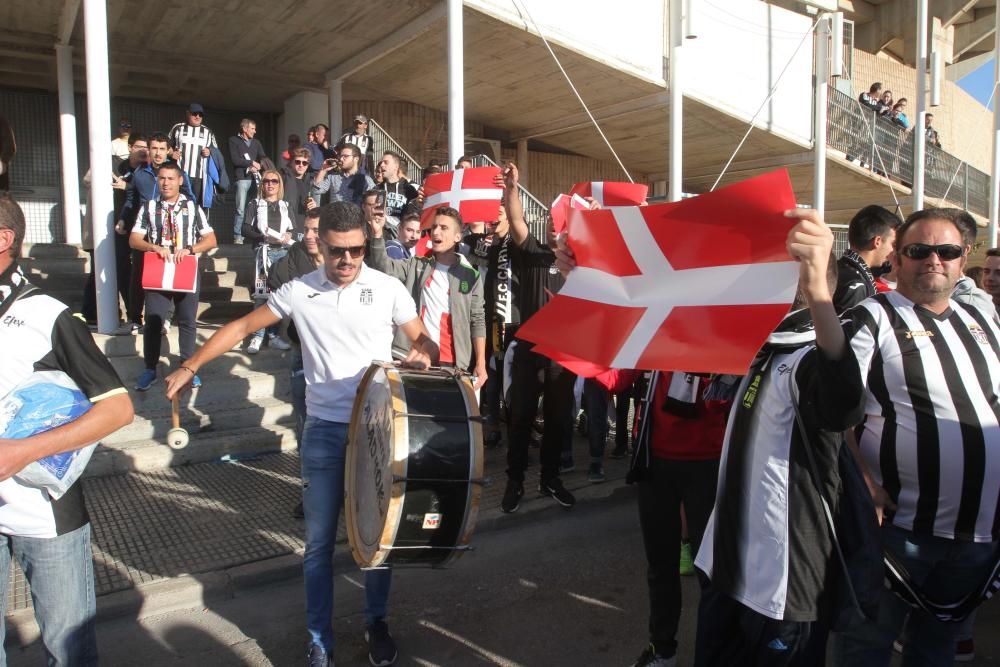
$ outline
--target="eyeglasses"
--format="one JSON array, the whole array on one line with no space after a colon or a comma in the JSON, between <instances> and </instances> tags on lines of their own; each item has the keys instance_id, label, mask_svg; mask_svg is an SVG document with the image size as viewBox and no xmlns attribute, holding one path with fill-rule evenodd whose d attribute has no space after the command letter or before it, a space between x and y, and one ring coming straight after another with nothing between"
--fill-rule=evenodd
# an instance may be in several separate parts
<instances>
[{"instance_id":1,"label":"eyeglasses","mask_svg":"<svg viewBox=\"0 0 1000 667\"><path fill-rule=\"evenodd\" d=\"M342 160L345 159L351 159L355 156L351 153L347 153L345 154L341 154L337 157Z\"/></svg>"},{"instance_id":2,"label":"eyeglasses","mask_svg":"<svg viewBox=\"0 0 1000 667\"><path fill-rule=\"evenodd\" d=\"M189 112L190 115L194 117L203 117L203 112Z\"/></svg>"},{"instance_id":3,"label":"eyeglasses","mask_svg":"<svg viewBox=\"0 0 1000 667\"><path fill-rule=\"evenodd\" d=\"M264 179L263 178L262 183L266 185L277 185L279 182L279 180L271 178L272 179Z\"/></svg>"},{"instance_id":4,"label":"eyeglasses","mask_svg":"<svg viewBox=\"0 0 1000 667\"><path fill-rule=\"evenodd\" d=\"M358 258L362 256L365 249L365 245L359 245L357 246L344 247L336 246L327 246L327 251L331 258L339 258L349 254L353 258Z\"/></svg>"},{"instance_id":5,"label":"eyeglasses","mask_svg":"<svg viewBox=\"0 0 1000 667\"><path fill-rule=\"evenodd\" d=\"M928 258L932 252L938 255L940 261L951 261L959 258L964 255L964 248L956 244L947 244L931 245L919 243L914 243L903 247L900 253L909 258L917 260L922 260Z\"/></svg>"},{"instance_id":6,"label":"eyeglasses","mask_svg":"<svg viewBox=\"0 0 1000 667\"><path fill-rule=\"evenodd\" d=\"M305 166L309 165L309 160L295 160L292 162L296 165Z\"/></svg>"}]
</instances>

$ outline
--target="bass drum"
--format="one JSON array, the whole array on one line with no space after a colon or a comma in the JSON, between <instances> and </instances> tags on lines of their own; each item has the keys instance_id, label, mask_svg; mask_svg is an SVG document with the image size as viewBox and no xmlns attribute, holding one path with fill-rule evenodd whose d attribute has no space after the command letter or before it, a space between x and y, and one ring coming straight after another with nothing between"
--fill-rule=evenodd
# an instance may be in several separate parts
<instances>
[{"instance_id":1,"label":"bass drum","mask_svg":"<svg viewBox=\"0 0 1000 667\"><path fill-rule=\"evenodd\" d=\"M397 368L391 364L375 363L366 371L355 399L350 426L346 461L345 518L352 553L359 566L366 569L390 565L447 566L467 549L477 517L483 477L482 428L475 393L468 377L449 370L435 369L420 371Z\"/></svg>"}]
</instances>

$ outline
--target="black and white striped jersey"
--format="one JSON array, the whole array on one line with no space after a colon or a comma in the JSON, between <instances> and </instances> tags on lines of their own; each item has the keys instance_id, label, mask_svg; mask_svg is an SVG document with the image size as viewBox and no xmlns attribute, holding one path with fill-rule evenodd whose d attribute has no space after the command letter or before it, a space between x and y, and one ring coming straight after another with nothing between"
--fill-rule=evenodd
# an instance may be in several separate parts
<instances>
[{"instance_id":1,"label":"black and white striped jersey","mask_svg":"<svg viewBox=\"0 0 1000 667\"><path fill-rule=\"evenodd\" d=\"M206 235L215 231L208 224L204 211L191 199L181 194L175 202L171 203L155 199L148 201L140 211L132 232L144 234L144 239L153 244L176 249L195 245Z\"/></svg>"},{"instance_id":2,"label":"black and white striped jersey","mask_svg":"<svg viewBox=\"0 0 1000 667\"><path fill-rule=\"evenodd\" d=\"M202 156L200 151L204 148L217 147L216 138L211 130L203 125L197 127L184 123L178 123L170 130L169 137L171 145L180 151L179 163L190 178L204 178L207 168L207 161L212 158Z\"/></svg>"},{"instance_id":3,"label":"black and white striped jersey","mask_svg":"<svg viewBox=\"0 0 1000 667\"><path fill-rule=\"evenodd\" d=\"M898 506L893 524L916 533L964 541L990 542L998 539L997 511L1000 492L1000 331L990 315L973 306L952 300L949 309L939 316L913 303L896 291L874 296L845 314L848 335L866 386L865 421L856 429L863 457L873 475Z\"/></svg>"}]
</instances>

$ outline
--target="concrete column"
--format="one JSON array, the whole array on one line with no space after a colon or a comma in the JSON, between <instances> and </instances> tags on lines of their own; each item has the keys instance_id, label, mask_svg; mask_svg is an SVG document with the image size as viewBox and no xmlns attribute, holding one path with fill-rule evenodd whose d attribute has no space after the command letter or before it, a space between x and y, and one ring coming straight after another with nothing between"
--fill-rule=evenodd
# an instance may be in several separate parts
<instances>
[{"instance_id":1,"label":"concrete column","mask_svg":"<svg viewBox=\"0 0 1000 667\"><path fill-rule=\"evenodd\" d=\"M82 240L76 122L74 97L73 50L71 46L59 44L55 46L57 61L58 101L59 102L62 191L62 209L64 221L65 239L66 244L80 245Z\"/></svg>"},{"instance_id":2,"label":"concrete column","mask_svg":"<svg viewBox=\"0 0 1000 667\"><path fill-rule=\"evenodd\" d=\"M683 169L683 82L682 73L683 29L683 4L681 0L670 0L669 15L669 51L668 58L669 80L669 133L668 200L672 202L681 200L683 191L682 175Z\"/></svg>"},{"instance_id":3,"label":"concrete column","mask_svg":"<svg viewBox=\"0 0 1000 667\"><path fill-rule=\"evenodd\" d=\"M463 0L447 0L448 78L448 136L449 158L452 168L465 151L464 131L464 47L463 24Z\"/></svg>"},{"instance_id":4,"label":"concrete column","mask_svg":"<svg viewBox=\"0 0 1000 667\"><path fill-rule=\"evenodd\" d=\"M529 189L529 172L530 174L529 158L528 143L526 139L522 139L517 141L516 154L516 163L518 167L519 175L519 182L524 188Z\"/></svg>"},{"instance_id":5,"label":"concrete column","mask_svg":"<svg viewBox=\"0 0 1000 667\"><path fill-rule=\"evenodd\" d=\"M344 131L343 110L342 79L332 79L327 81L328 88L329 121L331 132L331 142L335 142Z\"/></svg>"},{"instance_id":6,"label":"concrete column","mask_svg":"<svg viewBox=\"0 0 1000 667\"><path fill-rule=\"evenodd\" d=\"M912 201L912 211L922 210L924 206L925 162L926 152L926 136L924 130L926 107L927 36L928 0L917 0L916 45L916 126L914 130L914 145Z\"/></svg>"},{"instance_id":7,"label":"concrete column","mask_svg":"<svg viewBox=\"0 0 1000 667\"><path fill-rule=\"evenodd\" d=\"M831 18L825 14L817 23L815 31L814 115L813 121L814 151L814 184L813 207L823 217L825 209L826 154L827 144L827 90L829 66L829 45L831 30Z\"/></svg>"},{"instance_id":8,"label":"concrete column","mask_svg":"<svg viewBox=\"0 0 1000 667\"><path fill-rule=\"evenodd\" d=\"M998 221L1000 217L1000 96L994 94L993 99L993 166L990 178L991 182L990 199L990 211L988 233L988 241L990 249L997 247ZM995 15L996 24L994 58L994 86L1000 82L1000 5Z\"/></svg>"},{"instance_id":9,"label":"concrete column","mask_svg":"<svg viewBox=\"0 0 1000 667\"><path fill-rule=\"evenodd\" d=\"M84 0L84 17L87 83L88 127L91 182L88 209L92 222L95 253L94 269L97 295L98 329L100 333L110 334L117 328L119 315L113 223L113 205L110 133L111 128L107 19L106 0Z\"/></svg>"}]
</instances>

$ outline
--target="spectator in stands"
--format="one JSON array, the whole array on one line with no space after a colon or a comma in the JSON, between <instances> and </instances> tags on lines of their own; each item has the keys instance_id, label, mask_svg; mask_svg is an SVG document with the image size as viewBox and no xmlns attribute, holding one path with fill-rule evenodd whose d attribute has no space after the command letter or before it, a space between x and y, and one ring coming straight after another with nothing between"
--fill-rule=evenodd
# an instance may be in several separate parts
<instances>
[{"instance_id":1,"label":"spectator in stands","mask_svg":"<svg viewBox=\"0 0 1000 667\"><path fill-rule=\"evenodd\" d=\"M505 513L517 512L524 492L524 474L527 464L530 435L537 410L539 394L543 394L544 430L540 451L541 466L539 492L554 499L564 507L573 507L576 499L563 485L559 477L560 456L564 444L571 435L574 418L574 399L573 388L576 376L558 364L534 352L532 343L518 341L507 351L512 355L510 421L508 444L507 484L500 508ZM520 321L525 321L543 307L562 286L564 281L556 268L554 252L555 236L550 218L546 231L546 241L543 245L531 233L524 218L518 191L518 173L515 165L509 163L502 173L505 206L510 223L511 251L513 270L519 281L515 301Z\"/></svg>"},{"instance_id":2,"label":"spectator in stands","mask_svg":"<svg viewBox=\"0 0 1000 667\"><path fill-rule=\"evenodd\" d=\"M285 199L281 174L276 170L266 170L262 175L261 182L262 194L251 202L242 229L243 236L254 244L256 259L255 266L254 297L255 305L259 307L265 303L270 295L267 278L271 265L285 257L290 246L294 243L295 213ZM279 337L279 325L273 325L266 331L269 347L283 352L291 347ZM265 332L262 328L252 335L246 349L247 354L258 354L264 340Z\"/></svg>"},{"instance_id":3,"label":"spectator in stands","mask_svg":"<svg viewBox=\"0 0 1000 667\"><path fill-rule=\"evenodd\" d=\"M370 164L373 156L374 150L372 138L368 133L368 117L362 114L359 114L353 118L353 131L343 134L337 142L338 150L341 145L350 144L357 146L361 154L361 161L359 164L359 170L363 173L368 173L373 170L374 165Z\"/></svg>"},{"instance_id":4,"label":"spectator in stands","mask_svg":"<svg viewBox=\"0 0 1000 667\"><path fill-rule=\"evenodd\" d=\"M261 169L261 162L266 156L263 146L255 137L256 133L256 124L252 119L245 118L240 121L240 130L238 134L230 138L228 143L229 155L236 181L235 196L236 213L234 219L234 243L243 244L242 228L246 203L250 197L255 175L258 175Z\"/></svg>"},{"instance_id":5,"label":"spectator in stands","mask_svg":"<svg viewBox=\"0 0 1000 667\"><path fill-rule=\"evenodd\" d=\"M214 134L207 126L203 125L204 109L201 104L193 103L187 109L186 122L175 124L168 134L173 152L172 156L188 176L195 201L201 207L205 207L204 196L205 180L208 176L211 148L219 148Z\"/></svg>"},{"instance_id":6,"label":"spectator in stands","mask_svg":"<svg viewBox=\"0 0 1000 667\"><path fill-rule=\"evenodd\" d=\"M291 166L292 154L295 150L299 149L302 145L300 136L297 134L289 134L287 141L287 147L282 153L281 157L286 162L285 166Z\"/></svg>"},{"instance_id":7,"label":"spectator in stands","mask_svg":"<svg viewBox=\"0 0 1000 667\"><path fill-rule=\"evenodd\" d=\"M91 533L82 480L77 480L55 501L45 489L23 483L14 474L39 459L84 447L131 423L134 407L114 368L96 345L88 329L65 305L30 286L18 263L27 226L22 209L7 193L0 195L0 309L5 313L5 326L0 327L0 347L5 358L0 366L0 384L5 395L25 385L40 370L58 372L68 377L93 404L89 410L69 423L15 440L4 440L3 509L0 525L0 546L3 550L0 573L6 587L11 579L11 560L16 559L27 578L47 665L98 665L96 626L97 617ZM4 594L0 611L6 612L12 597ZM0 644L0 664L6 664L6 654Z\"/></svg>"},{"instance_id":8,"label":"spectator in stands","mask_svg":"<svg viewBox=\"0 0 1000 667\"><path fill-rule=\"evenodd\" d=\"M891 90L885 89L879 98L876 110L880 116L890 116L893 106L893 96Z\"/></svg>"},{"instance_id":9,"label":"spectator in stands","mask_svg":"<svg viewBox=\"0 0 1000 667\"><path fill-rule=\"evenodd\" d=\"M894 639L904 636L903 665L950 665L954 659L959 623L944 622L925 609L912 607L908 602L917 596L936 605L947 605L972 595L978 603L981 584L987 581L1000 556L998 505L1000 490L1000 430L996 408L1000 384L1000 362L996 350L1000 329L989 312L951 298L976 232L975 220L959 209L928 209L911 214L898 230L893 262L897 269L897 290L872 299L846 314L847 349L855 355L866 390L859 403L867 413L857 433L860 456L878 508L894 511L884 522L880 533L887 558L900 566L886 575L893 589L883 588L876 618L835 635L832 647L835 666L889 665ZM829 382L821 371L818 381Z\"/></svg>"},{"instance_id":10,"label":"spectator in stands","mask_svg":"<svg viewBox=\"0 0 1000 667\"><path fill-rule=\"evenodd\" d=\"M838 261L838 281L833 297L834 308L839 315L877 293L876 281L871 269L880 267L892 253L896 228L902 223L897 215L878 205L869 205L858 211L849 223L848 235L849 247Z\"/></svg>"},{"instance_id":11,"label":"spectator in stands","mask_svg":"<svg viewBox=\"0 0 1000 667\"><path fill-rule=\"evenodd\" d=\"M311 159L310 170L314 172L320 171L324 165L324 161L332 158L336 154L329 148L328 137L328 127L324 124L318 124L309 129L314 138L306 144L305 148L309 149L311 154Z\"/></svg>"},{"instance_id":12,"label":"spectator in stands","mask_svg":"<svg viewBox=\"0 0 1000 667\"><path fill-rule=\"evenodd\" d=\"M118 127L118 136L111 141L112 159L112 167L115 171L120 163L128 160L130 156L130 149L129 136L131 132L131 122L126 118L121 118Z\"/></svg>"},{"instance_id":13,"label":"spectator in stands","mask_svg":"<svg viewBox=\"0 0 1000 667\"><path fill-rule=\"evenodd\" d=\"M403 216L399 226L397 238L385 241L386 253L390 259L401 260L408 259L413 256L413 249L421 237L420 214L416 212L406 212Z\"/></svg>"},{"instance_id":14,"label":"spectator in stands","mask_svg":"<svg viewBox=\"0 0 1000 667\"><path fill-rule=\"evenodd\" d=\"M283 181L283 199L288 202L295 216L296 222L304 220L307 211L317 207L317 203L309 196L310 182L308 172L310 161L310 154L307 148L297 148L292 151L292 156L287 165L279 170ZM299 234L303 231L297 227L294 233Z\"/></svg>"},{"instance_id":15,"label":"spectator in stands","mask_svg":"<svg viewBox=\"0 0 1000 667\"><path fill-rule=\"evenodd\" d=\"M312 193L313 198L329 192L330 202L347 201L359 206L362 204L363 195L374 187L374 182L369 176L359 171L359 167L362 155L360 149L355 144L346 144L338 150L339 173L330 173L334 164L328 161L322 163L313 180Z\"/></svg>"},{"instance_id":16,"label":"spectator in stands","mask_svg":"<svg viewBox=\"0 0 1000 667\"><path fill-rule=\"evenodd\" d=\"M394 276L404 283L417 305L422 321L432 339L440 348L440 364L462 370L473 369L475 390L481 388L487 379L486 362L486 335L482 281L479 273L457 249L462 237L462 221L457 209L441 207L436 210L430 233L432 246L430 255L402 260L391 260L386 253L383 235L384 216L374 217L371 224L372 268ZM405 358L410 348L410 340L398 331L392 348L395 358Z\"/></svg>"},{"instance_id":17,"label":"spectator in stands","mask_svg":"<svg viewBox=\"0 0 1000 667\"><path fill-rule=\"evenodd\" d=\"M931 125L934 117L932 113L925 113L925 121L924 128L926 139L928 144L941 148L941 143L938 131Z\"/></svg>"},{"instance_id":18,"label":"spectator in stands","mask_svg":"<svg viewBox=\"0 0 1000 667\"><path fill-rule=\"evenodd\" d=\"M1000 249L995 248L991 248L986 251L985 261L983 267L983 273L982 284L983 288L993 299L994 304L1000 311Z\"/></svg>"},{"instance_id":19,"label":"spectator in stands","mask_svg":"<svg viewBox=\"0 0 1000 667\"><path fill-rule=\"evenodd\" d=\"M400 168L402 157L393 151L386 151L379 166L383 176L383 181L379 186L386 194L385 204L387 220L387 224L398 228L399 220L405 207L418 196L416 188L402 177Z\"/></svg>"},{"instance_id":20,"label":"spectator in stands","mask_svg":"<svg viewBox=\"0 0 1000 667\"><path fill-rule=\"evenodd\" d=\"M455 169L460 169L473 168L473 162L471 157L463 155L456 161Z\"/></svg>"},{"instance_id":21,"label":"spectator in stands","mask_svg":"<svg viewBox=\"0 0 1000 667\"><path fill-rule=\"evenodd\" d=\"M116 335L136 335L141 327L143 303L141 296L141 276L134 276L134 279L140 283L139 290L133 290L133 256L134 252L129 246L129 231L120 220L126 197L127 189L132 180L134 172L144 166L148 159L148 141L144 135L135 132L129 135L129 159L120 162L113 177L114 199L114 207L118 223L115 227L116 270L119 292L126 307L126 321L115 331ZM137 299L132 297L138 291Z\"/></svg>"},{"instance_id":22,"label":"spectator in stands","mask_svg":"<svg viewBox=\"0 0 1000 667\"><path fill-rule=\"evenodd\" d=\"M910 124L905 111L908 102L906 98L900 98L893 106L890 116L892 120L904 130L909 130Z\"/></svg>"},{"instance_id":23,"label":"spectator in stands","mask_svg":"<svg viewBox=\"0 0 1000 667\"><path fill-rule=\"evenodd\" d=\"M881 97L882 85L879 81L872 84L868 92L860 94L859 99L862 105L873 112L878 112Z\"/></svg>"},{"instance_id":24,"label":"spectator in stands","mask_svg":"<svg viewBox=\"0 0 1000 667\"><path fill-rule=\"evenodd\" d=\"M149 202L159 195L157 172L162 165L175 162L169 159L170 154L169 141L166 134L158 132L148 136L148 162L134 170L126 190L125 203L120 213L116 228L119 232L128 235L130 245L133 249L131 280L129 292L129 302L133 308L133 314L144 307L145 295L142 285L143 261L144 253L131 245L131 234L140 212L147 207ZM194 199L190 181L186 173L182 172L183 180L180 192L189 199ZM169 326L169 319L165 316L163 321L164 333Z\"/></svg>"},{"instance_id":25,"label":"spectator in stands","mask_svg":"<svg viewBox=\"0 0 1000 667\"><path fill-rule=\"evenodd\" d=\"M158 194L142 207L130 236L130 246L138 251L156 253L165 262L179 262L185 257L203 253L216 247L216 237L203 211L194 200L181 192L184 174L180 166L175 163L160 164L157 173ZM194 353L200 281L196 278L194 292L157 291L147 290L145 294L146 325L143 332L145 368L134 387L140 391L147 391L156 381L161 345L161 331L172 302L179 331L179 349L182 361L188 359ZM191 386L201 387L201 379L195 375ZM151 154L157 143L154 139L151 143Z\"/></svg>"}]
</instances>

